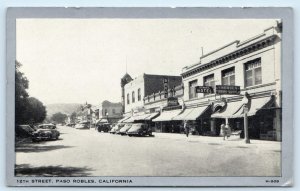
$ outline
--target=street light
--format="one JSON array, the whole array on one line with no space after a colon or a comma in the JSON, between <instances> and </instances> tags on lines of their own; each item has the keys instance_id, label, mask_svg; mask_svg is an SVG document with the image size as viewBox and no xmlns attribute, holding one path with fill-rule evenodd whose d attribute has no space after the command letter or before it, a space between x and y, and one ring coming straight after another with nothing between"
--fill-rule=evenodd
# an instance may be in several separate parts
<instances>
[{"instance_id":1,"label":"street light","mask_svg":"<svg viewBox=\"0 0 300 191\"><path fill-rule=\"evenodd\" d=\"M249 144L250 142L250 141L248 133L248 109L249 111L248 104L249 100L248 99L248 94L246 91L243 99L242 99L244 114L244 139L246 144Z\"/></svg>"}]
</instances>

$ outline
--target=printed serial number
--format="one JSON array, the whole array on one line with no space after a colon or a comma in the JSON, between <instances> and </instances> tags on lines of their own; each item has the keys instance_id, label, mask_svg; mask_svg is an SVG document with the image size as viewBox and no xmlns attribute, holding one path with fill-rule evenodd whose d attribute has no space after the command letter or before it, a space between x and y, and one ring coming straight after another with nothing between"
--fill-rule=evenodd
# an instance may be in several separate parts
<instances>
[{"instance_id":1,"label":"printed serial number","mask_svg":"<svg viewBox=\"0 0 300 191\"><path fill-rule=\"evenodd\" d=\"M266 183L279 183L279 180L266 180Z\"/></svg>"}]
</instances>

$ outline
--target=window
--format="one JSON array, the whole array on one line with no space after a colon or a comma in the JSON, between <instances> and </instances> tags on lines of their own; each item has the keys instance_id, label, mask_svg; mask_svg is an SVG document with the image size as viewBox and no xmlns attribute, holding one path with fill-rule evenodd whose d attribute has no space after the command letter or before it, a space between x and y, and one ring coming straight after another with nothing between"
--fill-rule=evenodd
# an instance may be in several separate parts
<instances>
[{"instance_id":1,"label":"window","mask_svg":"<svg viewBox=\"0 0 300 191\"><path fill-rule=\"evenodd\" d=\"M107 109L104 110L104 115L107 116L108 114Z\"/></svg>"},{"instance_id":2,"label":"window","mask_svg":"<svg viewBox=\"0 0 300 191\"><path fill-rule=\"evenodd\" d=\"M261 66L261 59L259 58L260 59L256 59L245 64L245 81L246 87L260 84L262 83Z\"/></svg>"},{"instance_id":3,"label":"window","mask_svg":"<svg viewBox=\"0 0 300 191\"><path fill-rule=\"evenodd\" d=\"M209 86L213 88L214 90L215 87L214 74L210 74L212 75L205 76L203 82L204 80L204 86ZM211 93L209 93L204 93L204 95L207 95Z\"/></svg>"},{"instance_id":4,"label":"window","mask_svg":"<svg viewBox=\"0 0 300 191\"><path fill-rule=\"evenodd\" d=\"M138 101L141 101L141 89L139 87L138 92Z\"/></svg>"},{"instance_id":5,"label":"window","mask_svg":"<svg viewBox=\"0 0 300 191\"><path fill-rule=\"evenodd\" d=\"M189 84L189 99L196 98L197 96L197 94L195 88L196 87L198 83L197 80L192 80L194 81L190 81Z\"/></svg>"},{"instance_id":6,"label":"window","mask_svg":"<svg viewBox=\"0 0 300 191\"><path fill-rule=\"evenodd\" d=\"M135 92L133 90L132 95L132 103L136 102L135 101Z\"/></svg>"},{"instance_id":7,"label":"window","mask_svg":"<svg viewBox=\"0 0 300 191\"><path fill-rule=\"evenodd\" d=\"M234 67L227 69L222 71L222 85L235 85L235 71Z\"/></svg>"},{"instance_id":8,"label":"window","mask_svg":"<svg viewBox=\"0 0 300 191\"><path fill-rule=\"evenodd\" d=\"M127 104L130 104L130 100L129 93L127 95Z\"/></svg>"},{"instance_id":9,"label":"window","mask_svg":"<svg viewBox=\"0 0 300 191\"><path fill-rule=\"evenodd\" d=\"M115 109L113 107L112 112L114 115L115 113Z\"/></svg>"}]
</instances>

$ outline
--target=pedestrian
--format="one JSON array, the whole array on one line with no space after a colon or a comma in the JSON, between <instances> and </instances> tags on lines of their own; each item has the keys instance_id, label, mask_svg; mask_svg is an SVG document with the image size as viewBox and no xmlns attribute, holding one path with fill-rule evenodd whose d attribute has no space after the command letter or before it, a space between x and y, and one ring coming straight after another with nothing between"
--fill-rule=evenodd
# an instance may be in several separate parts
<instances>
[{"instance_id":1,"label":"pedestrian","mask_svg":"<svg viewBox=\"0 0 300 191\"><path fill-rule=\"evenodd\" d=\"M189 135L189 131L190 129L187 119L184 123L184 128L187 138Z\"/></svg>"},{"instance_id":2,"label":"pedestrian","mask_svg":"<svg viewBox=\"0 0 300 191\"><path fill-rule=\"evenodd\" d=\"M227 138L227 132L224 124L221 124L221 130L223 135L223 139L224 141L226 136Z\"/></svg>"}]
</instances>

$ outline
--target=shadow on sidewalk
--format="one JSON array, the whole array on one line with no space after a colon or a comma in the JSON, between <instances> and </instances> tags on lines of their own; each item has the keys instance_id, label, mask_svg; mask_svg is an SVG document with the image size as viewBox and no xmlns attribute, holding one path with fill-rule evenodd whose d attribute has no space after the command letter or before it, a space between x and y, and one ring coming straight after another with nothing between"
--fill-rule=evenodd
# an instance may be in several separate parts
<instances>
[{"instance_id":1,"label":"shadow on sidewalk","mask_svg":"<svg viewBox=\"0 0 300 191\"><path fill-rule=\"evenodd\" d=\"M90 173L86 172L88 171L92 171L92 169L85 167L80 168L78 167L65 167L58 165L60 166L46 166L36 167L32 167L28 164L22 164L18 165L15 165L15 176L35 176L54 177L68 177L75 176L73 177L84 176L88 176L92 174Z\"/></svg>"},{"instance_id":2,"label":"shadow on sidewalk","mask_svg":"<svg viewBox=\"0 0 300 191\"><path fill-rule=\"evenodd\" d=\"M59 149L72 148L73 146L56 145L42 145L31 143L32 144L28 143L29 144L23 144L16 146L15 151L16 152L21 152L25 153L34 152L43 152L55 150Z\"/></svg>"}]
</instances>

